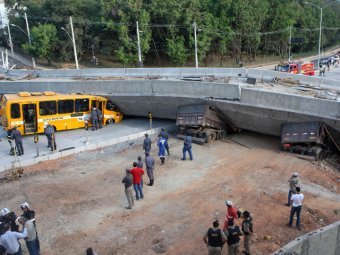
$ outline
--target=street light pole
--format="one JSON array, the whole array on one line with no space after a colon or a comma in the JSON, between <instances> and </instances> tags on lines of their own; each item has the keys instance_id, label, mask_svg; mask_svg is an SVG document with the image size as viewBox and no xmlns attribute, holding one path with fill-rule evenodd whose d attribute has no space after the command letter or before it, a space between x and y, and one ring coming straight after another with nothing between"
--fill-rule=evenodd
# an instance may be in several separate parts
<instances>
[{"instance_id":1,"label":"street light pole","mask_svg":"<svg viewBox=\"0 0 340 255\"><path fill-rule=\"evenodd\" d=\"M7 28L8 27L9 42L11 50L11 57L12 55L11 63L13 62L14 58L14 53L12 40L11 35L10 29L10 25L8 24Z\"/></svg>"},{"instance_id":2,"label":"street light pole","mask_svg":"<svg viewBox=\"0 0 340 255\"><path fill-rule=\"evenodd\" d=\"M75 61L76 63L76 69L80 69L79 68L77 56L77 52L76 48L75 39L73 27L72 17L70 15L70 22L71 28L72 38L74 50Z\"/></svg>"},{"instance_id":3,"label":"street light pole","mask_svg":"<svg viewBox=\"0 0 340 255\"><path fill-rule=\"evenodd\" d=\"M28 20L26 12L24 14L25 18L27 31L27 35L29 40L29 45L32 46L30 32ZM34 57L32 55L32 61L33 69L37 68L36 67L36 65Z\"/></svg>"},{"instance_id":4,"label":"street light pole","mask_svg":"<svg viewBox=\"0 0 340 255\"><path fill-rule=\"evenodd\" d=\"M196 23L195 21L193 25L194 27L194 39L195 43L194 41L195 45L195 67L198 68L198 57L197 42L197 28Z\"/></svg>"},{"instance_id":5,"label":"street light pole","mask_svg":"<svg viewBox=\"0 0 340 255\"><path fill-rule=\"evenodd\" d=\"M321 50L321 45L322 29L322 22L323 12L323 8L320 8L319 6L320 12L320 24L319 39L318 55L318 68L320 68L320 64Z\"/></svg>"},{"instance_id":6,"label":"street light pole","mask_svg":"<svg viewBox=\"0 0 340 255\"><path fill-rule=\"evenodd\" d=\"M143 64L141 54L140 40L140 36L139 25L138 21L136 21L137 38L137 42L138 54L138 67L143 67Z\"/></svg>"}]
</instances>

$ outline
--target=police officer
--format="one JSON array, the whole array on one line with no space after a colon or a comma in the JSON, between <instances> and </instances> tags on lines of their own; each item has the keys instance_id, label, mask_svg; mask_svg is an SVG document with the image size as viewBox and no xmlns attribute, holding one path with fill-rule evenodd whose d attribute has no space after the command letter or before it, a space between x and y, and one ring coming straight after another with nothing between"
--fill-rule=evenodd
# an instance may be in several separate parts
<instances>
[{"instance_id":1,"label":"police officer","mask_svg":"<svg viewBox=\"0 0 340 255\"><path fill-rule=\"evenodd\" d=\"M290 206L291 204L291 196L294 194L296 194L296 187L298 186L299 182L298 173L296 172L294 172L289 180L288 179L289 184L288 201L286 205L286 206Z\"/></svg>"},{"instance_id":2,"label":"police officer","mask_svg":"<svg viewBox=\"0 0 340 255\"><path fill-rule=\"evenodd\" d=\"M51 151L56 150L56 144L54 130L53 126L46 122L44 124L44 133L47 138L48 142L48 146L46 147L50 148Z\"/></svg>"},{"instance_id":3,"label":"police officer","mask_svg":"<svg viewBox=\"0 0 340 255\"><path fill-rule=\"evenodd\" d=\"M186 135L184 139L183 154L182 160L186 160L186 152L188 151L190 158L190 160L193 160L192 151L192 138L190 134L188 133L186 133Z\"/></svg>"},{"instance_id":4,"label":"police officer","mask_svg":"<svg viewBox=\"0 0 340 255\"><path fill-rule=\"evenodd\" d=\"M144 151L149 153L151 149L151 139L150 139L148 134L147 133L143 135L145 135L145 138L143 144L143 149Z\"/></svg>"},{"instance_id":5,"label":"police officer","mask_svg":"<svg viewBox=\"0 0 340 255\"><path fill-rule=\"evenodd\" d=\"M18 128L15 125L15 128L14 126L11 134L11 138L14 139L17 151L19 156L23 155L24 153L24 151L22 143L22 136L20 131L16 129Z\"/></svg>"},{"instance_id":6,"label":"police officer","mask_svg":"<svg viewBox=\"0 0 340 255\"><path fill-rule=\"evenodd\" d=\"M167 141L165 145L165 149L166 149L168 155L170 155L169 151L168 140L169 139L168 134L169 133L165 132L164 128L161 128L161 130L160 135Z\"/></svg>"},{"instance_id":7,"label":"police officer","mask_svg":"<svg viewBox=\"0 0 340 255\"><path fill-rule=\"evenodd\" d=\"M92 130L93 131L98 129L98 113L96 107L93 107L91 113Z\"/></svg>"},{"instance_id":8,"label":"police officer","mask_svg":"<svg viewBox=\"0 0 340 255\"><path fill-rule=\"evenodd\" d=\"M102 124L103 118L102 112L98 109L96 109L98 119L98 123L100 130L102 128Z\"/></svg>"},{"instance_id":9,"label":"police officer","mask_svg":"<svg viewBox=\"0 0 340 255\"><path fill-rule=\"evenodd\" d=\"M225 233L226 237L227 235L228 251L228 255L237 255L239 250L239 245L240 237L242 234L242 233L239 227L234 224L234 220L232 219L231 218L228 222L228 228Z\"/></svg>"},{"instance_id":10,"label":"police officer","mask_svg":"<svg viewBox=\"0 0 340 255\"><path fill-rule=\"evenodd\" d=\"M0 223L1 221L0 230L0 237L5 232L3 228L4 224L9 224L10 226L11 231L19 232L19 227L16 223L15 220L16 222L17 217L15 213L10 211L8 208L3 208L0 212Z\"/></svg>"},{"instance_id":11,"label":"police officer","mask_svg":"<svg viewBox=\"0 0 340 255\"><path fill-rule=\"evenodd\" d=\"M252 217L251 217L249 212L248 211L244 211L243 214L244 221L242 223L242 231L244 234L244 247L245 251L242 252L246 255L250 255L250 240L251 236L253 233L253 222Z\"/></svg>"},{"instance_id":12,"label":"police officer","mask_svg":"<svg viewBox=\"0 0 340 255\"><path fill-rule=\"evenodd\" d=\"M153 186L154 182L154 177L153 173L154 169L154 159L150 154L149 156L149 152L145 152L145 157L146 155L145 161L147 174L150 182L149 182L148 186Z\"/></svg>"},{"instance_id":13,"label":"police officer","mask_svg":"<svg viewBox=\"0 0 340 255\"><path fill-rule=\"evenodd\" d=\"M225 235L221 229L219 227L219 221L217 220L213 222L213 228L209 228L208 230L205 234L203 238L204 243L207 245L208 249L209 255L220 255L222 250L223 245L227 240L227 239Z\"/></svg>"}]
</instances>

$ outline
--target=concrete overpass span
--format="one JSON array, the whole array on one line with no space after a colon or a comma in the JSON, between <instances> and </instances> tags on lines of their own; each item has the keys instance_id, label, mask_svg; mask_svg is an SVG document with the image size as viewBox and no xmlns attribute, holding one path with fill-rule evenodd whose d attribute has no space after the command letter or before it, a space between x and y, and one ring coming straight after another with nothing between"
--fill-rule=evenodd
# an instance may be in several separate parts
<instances>
[{"instance_id":1,"label":"concrete overpass span","mask_svg":"<svg viewBox=\"0 0 340 255\"><path fill-rule=\"evenodd\" d=\"M146 116L150 110L156 118L175 119L178 105L204 103L218 108L240 128L262 133L279 136L282 122L323 121L340 132L340 97L336 91L330 92L327 87L340 88L340 83L337 81L314 77L309 77L255 69L209 69L205 68L161 69L145 69L93 69L71 70L52 70L35 72L22 70L4 73L7 80L0 81L0 94L9 93L16 93L20 91L28 91L32 92L49 90L61 93L79 92L106 96L111 98L118 106L125 115ZM28 74L35 79L24 79ZM248 80L253 77L258 82L252 84L255 80Z\"/></svg>"}]
</instances>

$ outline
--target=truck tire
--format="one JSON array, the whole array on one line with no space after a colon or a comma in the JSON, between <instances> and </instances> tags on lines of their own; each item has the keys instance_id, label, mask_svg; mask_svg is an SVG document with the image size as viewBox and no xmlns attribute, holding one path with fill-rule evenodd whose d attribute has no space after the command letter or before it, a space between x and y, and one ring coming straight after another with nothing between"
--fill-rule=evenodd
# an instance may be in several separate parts
<instances>
[{"instance_id":1,"label":"truck tire","mask_svg":"<svg viewBox=\"0 0 340 255\"><path fill-rule=\"evenodd\" d=\"M227 134L227 131L224 130L219 133L218 134L218 140L222 140L226 138Z\"/></svg>"},{"instance_id":2,"label":"truck tire","mask_svg":"<svg viewBox=\"0 0 340 255\"><path fill-rule=\"evenodd\" d=\"M208 131L206 134L207 140L206 138L206 143L209 143L215 140L216 140L216 132L214 131Z\"/></svg>"}]
</instances>

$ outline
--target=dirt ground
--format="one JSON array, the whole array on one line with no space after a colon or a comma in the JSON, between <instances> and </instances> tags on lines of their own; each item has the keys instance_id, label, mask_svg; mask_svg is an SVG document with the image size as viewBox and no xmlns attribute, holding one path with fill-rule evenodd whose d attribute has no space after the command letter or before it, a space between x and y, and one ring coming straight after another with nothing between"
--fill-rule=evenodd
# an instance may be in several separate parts
<instances>
[{"instance_id":1,"label":"dirt ground","mask_svg":"<svg viewBox=\"0 0 340 255\"><path fill-rule=\"evenodd\" d=\"M127 254L155 254L163 250L165 254L199 254L207 254L207 250L202 240L202 235L211 226L214 219L218 217L222 226L226 208L224 200L232 200L237 207L250 211L254 219L254 235L252 239L252 254L269 254L300 235L329 224L340 219L334 210L340 209L340 173L322 163L315 163L278 153L279 139L250 133L233 136L230 140L216 142L202 146L194 144L193 148L194 160L181 161L182 140L170 138L170 156L166 158L165 165L160 165L160 161L156 158L155 183L154 187L144 186L145 199L136 202L133 210L124 209L127 203L121 181L125 173L125 168L130 167L142 150L138 145L119 153L112 153L107 147L102 150L84 153L60 160L42 163L25 169L25 176L20 180L0 185L0 207L7 207L19 214L20 210L19 205L27 200L36 212L37 225L42 249L42 255L67 254L84 254L86 248L92 246L99 255ZM302 231L287 226L290 209L284 205L287 199L288 180L293 172L299 172L302 191L305 195L305 199L302 214ZM152 154L156 155L156 147L153 143ZM144 183L149 179L145 175ZM222 254L227 254L226 248Z\"/></svg>"}]
</instances>

